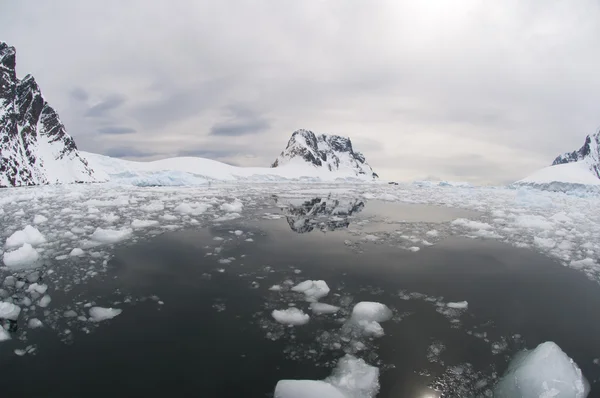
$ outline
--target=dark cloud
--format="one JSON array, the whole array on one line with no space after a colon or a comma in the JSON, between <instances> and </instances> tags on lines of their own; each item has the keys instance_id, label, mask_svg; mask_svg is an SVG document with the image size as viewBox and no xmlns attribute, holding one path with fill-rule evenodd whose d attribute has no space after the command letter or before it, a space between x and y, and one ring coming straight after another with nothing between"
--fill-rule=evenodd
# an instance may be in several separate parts
<instances>
[{"instance_id":1,"label":"dark cloud","mask_svg":"<svg viewBox=\"0 0 600 398\"><path fill-rule=\"evenodd\" d=\"M101 134L113 135L117 135L134 133L137 131L134 129L129 127L121 126L109 126L105 127L101 127L97 129L97 132Z\"/></svg>"},{"instance_id":2,"label":"dark cloud","mask_svg":"<svg viewBox=\"0 0 600 398\"><path fill-rule=\"evenodd\" d=\"M88 109L85 115L88 117L102 117L107 115L110 111L120 107L125 103L126 99L125 97L119 94L112 94L104 99L104 100L93 106Z\"/></svg>"},{"instance_id":3,"label":"dark cloud","mask_svg":"<svg viewBox=\"0 0 600 398\"><path fill-rule=\"evenodd\" d=\"M121 147L115 147L109 148L103 151L103 154L111 157L122 158L128 157L133 158L139 158L155 156L161 153L150 151L146 151L140 150L130 146L123 146Z\"/></svg>"},{"instance_id":4,"label":"dark cloud","mask_svg":"<svg viewBox=\"0 0 600 398\"><path fill-rule=\"evenodd\" d=\"M72 98L80 102L85 102L89 99L89 95L83 88L77 87L73 89L69 93L71 97Z\"/></svg>"}]
</instances>

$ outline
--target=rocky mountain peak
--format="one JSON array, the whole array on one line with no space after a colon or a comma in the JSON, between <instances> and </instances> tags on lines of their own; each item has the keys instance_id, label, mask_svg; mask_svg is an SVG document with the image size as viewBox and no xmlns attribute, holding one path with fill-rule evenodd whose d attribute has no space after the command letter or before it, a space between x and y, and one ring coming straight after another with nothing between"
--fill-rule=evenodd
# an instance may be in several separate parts
<instances>
[{"instance_id":1,"label":"rocky mountain peak","mask_svg":"<svg viewBox=\"0 0 600 398\"><path fill-rule=\"evenodd\" d=\"M600 130L592 135L588 135L585 140L584 145L579 149L572 152L568 152L558 156L553 162L552 165L556 165L583 161L587 163L591 171L600 179Z\"/></svg>"},{"instance_id":2,"label":"rocky mountain peak","mask_svg":"<svg viewBox=\"0 0 600 398\"><path fill-rule=\"evenodd\" d=\"M309 130L303 129L299 129L293 133L285 149L279 156L272 165L272 167L277 167L294 162L302 162L307 163L316 167L323 167L330 171L349 171L354 173L357 177L378 178L378 176L367 163L365 157L360 153L354 151L350 138L335 135L317 134Z\"/></svg>"}]
</instances>

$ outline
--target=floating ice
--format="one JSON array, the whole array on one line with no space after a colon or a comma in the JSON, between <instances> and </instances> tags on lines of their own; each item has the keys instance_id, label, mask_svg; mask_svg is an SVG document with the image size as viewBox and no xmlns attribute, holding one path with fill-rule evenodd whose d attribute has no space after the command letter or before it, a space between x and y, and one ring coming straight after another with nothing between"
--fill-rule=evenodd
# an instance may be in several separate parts
<instances>
[{"instance_id":1,"label":"floating ice","mask_svg":"<svg viewBox=\"0 0 600 398\"><path fill-rule=\"evenodd\" d=\"M453 221L451 225L459 226L475 230L484 230L493 229L493 227L489 224L481 222L466 219L462 218L460 218Z\"/></svg>"},{"instance_id":2,"label":"floating ice","mask_svg":"<svg viewBox=\"0 0 600 398\"><path fill-rule=\"evenodd\" d=\"M274 310L272 313L272 317L279 323L287 325L299 326L308 323L310 317L301 310L294 307L283 310Z\"/></svg>"},{"instance_id":3,"label":"floating ice","mask_svg":"<svg viewBox=\"0 0 600 398\"><path fill-rule=\"evenodd\" d=\"M90 316L93 322L98 322L114 318L115 317L122 313L121 309L108 308L98 307L92 307L89 311Z\"/></svg>"},{"instance_id":4,"label":"floating ice","mask_svg":"<svg viewBox=\"0 0 600 398\"><path fill-rule=\"evenodd\" d=\"M20 307L12 303L6 302L0 302L0 319L6 319L16 321L21 311Z\"/></svg>"},{"instance_id":5,"label":"floating ice","mask_svg":"<svg viewBox=\"0 0 600 398\"><path fill-rule=\"evenodd\" d=\"M238 213L242 211L243 207L243 203L237 199L236 198L233 202L229 203L223 203L220 207L221 210L231 213Z\"/></svg>"},{"instance_id":6,"label":"floating ice","mask_svg":"<svg viewBox=\"0 0 600 398\"><path fill-rule=\"evenodd\" d=\"M77 256L81 256L85 253L84 252L81 248L73 248L69 255L72 256L76 257Z\"/></svg>"},{"instance_id":7,"label":"floating ice","mask_svg":"<svg viewBox=\"0 0 600 398\"><path fill-rule=\"evenodd\" d=\"M460 302L449 302L447 303L447 307L454 309L466 309L468 306L468 302L466 301L462 301Z\"/></svg>"},{"instance_id":8,"label":"floating ice","mask_svg":"<svg viewBox=\"0 0 600 398\"><path fill-rule=\"evenodd\" d=\"M106 244L116 243L123 240L127 239L133 232L131 229L127 228L121 230L117 230L97 228L91 236L92 240L102 243L108 243Z\"/></svg>"},{"instance_id":9,"label":"floating ice","mask_svg":"<svg viewBox=\"0 0 600 398\"><path fill-rule=\"evenodd\" d=\"M15 248L21 246L26 243L35 246L39 245L46 242L46 240L42 234L35 228L29 225L24 228L25 229L14 232L6 241L5 246L8 248Z\"/></svg>"},{"instance_id":10,"label":"floating ice","mask_svg":"<svg viewBox=\"0 0 600 398\"><path fill-rule=\"evenodd\" d=\"M533 350L518 353L509 364L508 370L495 387L494 397L503 398L521 397L526 398L585 398L589 392L589 385L576 363L563 352L558 345L552 342L544 342Z\"/></svg>"},{"instance_id":11,"label":"floating ice","mask_svg":"<svg viewBox=\"0 0 600 398\"><path fill-rule=\"evenodd\" d=\"M150 227L155 226L159 224L159 222L155 220L142 220L134 219L131 223L132 228L137 229L147 228Z\"/></svg>"},{"instance_id":12,"label":"floating ice","mask_svg":"<svg viewBox=\"0 0 600 398\"><path fill-rule=\"evenodd\" d=\"M43 324L39 319L35 318L31 318L28 322L28 326L31 328L38 328L43 326Z\"/></svg>"},{"instance_id":13,"label":"floating ice","mask_svg":"<svg viewBox=\"0 0 600 398\"><path fill-rule=\"evenodd\" d=\"M368 321L383 322L388 320L392 318L393 314L391 310L385 305L381 303L375 302L360 302L354 306L351 316L353 320L359 321L363 320Z\"/></svg>"},{"instance_id":14,"label":"floating ice","mask_svg":"<svg viewBox=\"0 0 600 398\"><path fill-rule=\"evenodd\" d=\"M3 260L4 264L8 267L15 268L20 268L31 265L39 260L39 254L30 244L26 243L16 250L9 252L5 252L3 255Z\"/></svg>"},{"instance_id":15,"label":"floating ice","mask_svg":"<svg viewBox=\"0 0 600 398\"><path fill-rule=\"evenodd\" d=\"M49 295L45 295L39 300L38 305L39 306L43 308L47 307L50 303L51 302L51 298Z\"/></svg>"},{"instance_id":16,"label":"floating ice","mask_svg":"<svg viewBox=\"0 0 600 398\"><path fill-rule=\"evenodd\" d=\"M164 203L161 201L156 201L152 202L147 205L141 207L141 210L148 212L156 212L164 210Z\"/></svg>"},{"instance_id":17,"label":"floating ice","mask_svg":"<svg viewBox=\"0 0 600 398\"><path fill-rule=\"evenodd\" d=\"M369 365L362 359L358 359L350 355L347 355L340 359L331 376L322 381L308 380L282 380L277 383L274 394L274 398L372 398L376 396L379 390L379 369Z\"/></svg>"},{"instance_id":18,"label":"floating ice","mask_svg":"<svg viewBox=\"0 0 600 398\"><path fill-rule=\"evenodd\" d=\"M40 294L45 294L48 288L48 286L44 284L33 283L28 287L27 292L34 292L34 291Z\"/></svg>"},{"instance_id":19,"label":"floating ice","mask_svg":"<svg viewBox=\"0 0 600 398\"><path fill-rule=\"evenodd\" d=\"M239 230L235 230L234 233L236 236L240 236L243 235L243 231Z\"/></svg>"},{"instance_id":20,"label":"floating ice","mask_svg":"<svg viewBox=\"0 0 600 398\"><path fill-rule=\"evenodd\" d=\"M182 214L199 215L205 212L205 211L211 206L205 203L200 203L196 202L191 204L187 203L182 203L175 207L173 210L177 212Z\"/></svg>"},{"instance_id":21,"label":"floating ice","mask_svg":"<svg viewBox=\"0 0 600 398\"><path fill-rule=\"evenodd\" d=\"M9 333L0 325L0 342L3 341L5 341L11 339L11 337Z\"/></svg>"},{"instance_id":22,"label":"floating ice","mask_svg":"<svg viewBox=\"0 0 600 398\"><path fill-rule=\"evenodd\" d=\"M326 282L322 280L307 280L293 287L291 290L300 293L304 293L306 297L306 301L312 302L316 302L321 298L326 296L330 291L330 290Z\"/></svg>"},{"instance_id":23,"label":"floating ice","mask_svg":"<svg viewBox=\"0 0 600 398\"><path fill-rule=\"evenodd\" d=\"M314 302L310 304L310 308L313 312L313 313L321 315L322 314L331 314L335 313L340 310L340 307L334 306L329 304Z\"/></svg>"},{"instance_id":24,"label":"floating ice","mask_svg":"<svg viewBox=\"0 0 600 398\"><path fill-rule=\"evenodd\" d=\"M269 288L270 291L281 291L281 289L282 289L280 285L274 285Z\"/></svg>"},{"instance_id":25,"label":"floating ice","mask_svg":"<svg viewBox=\"0 0 600 398\"><path fill-rule=\"evenodd\" d=\"M44 223L49 220L48 219L48 218L42 215L36 215L33 220L33 224L36 225Z\"/></svg>"}]
</instances>

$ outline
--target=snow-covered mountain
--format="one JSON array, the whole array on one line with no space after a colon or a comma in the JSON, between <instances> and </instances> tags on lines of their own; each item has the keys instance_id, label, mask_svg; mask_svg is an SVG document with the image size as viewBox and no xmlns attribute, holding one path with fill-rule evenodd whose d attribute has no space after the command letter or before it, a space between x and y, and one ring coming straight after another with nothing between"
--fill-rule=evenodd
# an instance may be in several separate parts
<instances>
[{"instance_id":1,"label":"snow-covered mountain","mask_svg":"<svg viewBox=\"0 0 600 398\"><path fill-rule=\"evenodd\" d=\"M30 74L19 80L16 75L16 49L0 41L0 187L36 185L54 183L97 182L106 180L106 176L95 172L80 154L72 137L68 135L57 113L45 100L37 83Z\"/></svg>"},{"instance_id":2,"label":"snow-covered mountain","mask_svg":"<svg viewBox=\"0 0 600 398\"><path fill-rule=\"evenodd\" d=\"M364 176L374 179L379 177L372 169L362 154L354 151L350 139L335 135L329 135L323 134L317 135L313 132L308 130L301 129L294 132L288 143L286 148L279 156L272 165L273 168L292 163L301 164L308 164L314 167L330 171L340 171L351 172L358 176Z\"/></svg>"},{"instance_id":3,"label":"snow-covered mountain","mask_svg":"<svg viewBox=\"0 0 600 398\"><path fill-rule=\"evenodd\" d=\"M593 190L598 190L600 186L600 130L596 134L587 136L584 145L578 150L560 155L553 161L552 165L537 171L525 178L516 182L515 185L525 185L545 189L563 191L567 191L576 189Z\"/></svg>"}]
</instances>

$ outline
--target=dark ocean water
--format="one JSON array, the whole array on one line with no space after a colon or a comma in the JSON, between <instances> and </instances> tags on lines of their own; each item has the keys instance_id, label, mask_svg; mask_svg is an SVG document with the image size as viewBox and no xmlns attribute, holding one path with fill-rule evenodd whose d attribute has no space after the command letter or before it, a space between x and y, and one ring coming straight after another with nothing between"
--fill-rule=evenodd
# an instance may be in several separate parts
<instances>
[{"instance_id":1,"label":"dark ocean water","mask_svg":"<svg viewBox=\"0 0 600 398\"><path fill-rule=\"evenodd\" d=\"M401 249L387 240L361 243L343 221L329 228L300 228L304 223L282 219L272 220L237 221L202 229L167 233L138 244L116 248L107 277L76 288L71 293L99 297L119 293L134 297L158 296L133 305L117 305L124 312L88 334L75 329L73 343L65 344L47 330L37 328L27 334L38 346L37 354L18 357L12 354L16 341L0 345L0 396L82 397L87 396L122 396L269 397L279 379L323 379L331 373L331 367L345 352L331 348L323 333L335 340L344 318L358 301L381 301L394 310L394 320L382 324L386 336L366 342L366 348L354 354L381 368L379 397L474 396L485 391L503 373L510 358L521 348L532 348L544 341L554 341L577 362L592 385L592 396L598 396L594 381L600 377L600 368L592 362L600 354L600 287L580 274L530 250L515 248L499 242L452 237L416 252ZM287 307L290 302L310 313L301 295L268 290L289 280L295 283L308 279L326 281L332 292L321 301L343 307L337 315L312 316L309 324L290 329L274 323L270 311ZM441 303L468 301L468 310L449 312ZM389 230L390 224L370 222L368 231ZM394 209L381 209L381 217L394 216ZM449 215L441 214L425 221L437 221ZM377 216L377 207L363 213Z\"/></svg>"}]
</instances>

